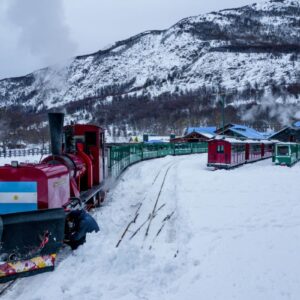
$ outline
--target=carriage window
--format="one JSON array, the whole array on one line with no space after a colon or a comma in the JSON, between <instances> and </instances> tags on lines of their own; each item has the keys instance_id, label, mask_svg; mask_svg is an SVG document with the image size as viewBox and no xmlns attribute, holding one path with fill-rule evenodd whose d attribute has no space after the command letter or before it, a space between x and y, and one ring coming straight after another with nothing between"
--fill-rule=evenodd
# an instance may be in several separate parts
<instances>
[{"instance_id":1,"label":"carriage window","mask_svg":"<svg viewBox=\"0 0 300 300\"><path fill-rule=\"evenodd\" d=\"M278 146L277 151L277 155L284 156L288 156L289 154L289 147L287 146Z\"/></svg>"},{"instance_id":2,"label":"carriage window","mask_svg":"<svg viewBox=\"0 0 300 300\"><path fill-rule=\"evenodd\" d=\"M253 153L259 153L261 150L261 146L259 145L253 144L255 145L251 145L251 148Z\"/></svg>"},{"instance_id":3,"label":"carriage window","mask_svg":"<svg viewBox=\"0 0 300 300\"><path fill-rule=\"evenodd\" d=\"M244 145L240 145L239 148L239 150L237 151L241 152L245 151L245 146Z\"/></svg>"},{"instance_id":4,"label":"carriage window","mask_svg":"<svg viewBox=\"0 0 300 300\"><path fill-rule=\"evenodd\" d=\"M218 145L217 148L217 153L224 153L224 145Z\"/></svg>"}]
</instances>

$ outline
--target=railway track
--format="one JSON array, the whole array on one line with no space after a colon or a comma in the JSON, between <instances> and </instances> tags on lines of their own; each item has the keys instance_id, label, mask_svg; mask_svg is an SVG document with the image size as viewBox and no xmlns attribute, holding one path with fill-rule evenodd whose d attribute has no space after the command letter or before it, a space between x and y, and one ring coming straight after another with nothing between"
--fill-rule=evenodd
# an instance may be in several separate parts
<instances>
[{"instance_id":1,"label":"railway track","mask_svg":"<svg viewBox=\"0 0 300 300\"><path fill-rule=\"evenodd\" d=\"M149 221L145 234L145 239L148 236L151 225L153 219L154 213L155 215L157 205L163 189L166 179L170 169L172 167L172 163L167 169L163 178L162 184L161 184L159 192L154 205L152 212L151 212Z\"/></svg>"},{"instance_id":2,"label":"railway track","mask_svg":"<svg viewBox=\"0 0 300 300\"><path fill-rule=\"evenodd\" d=\"M133 217L128 223L123 232L115 247L119 247L125 236L129 231L130 227L134 224L135 224L140 214L139 212L143 203L146 199L147 198L147 194L146 194L141 202L137 204L138 206L138 208L135 213ZM173 161L169 162L168 162L162 166L162 167L157 173L154 178L153 183L152 181L151 187L152 185L153 187L162 171L166 166L169 170L169 168L174 162ZM144 227L151 217L150 214L147 219L131 234L129 238L130 240ZM157 215L158 211L162 209L165 205L166 204L162 204L154 214L154 218Z\"/></svg>"},{"instance_id":3,"label":"railway track","mask_svg":"<svg viewBox=\"0 0 300 300\"><path fill-rule=\"evenodd\" d=\"M152 183L152 187L154 185L162 171L166 166L167 168L173 164L175 164L175 162L171 161L172 162L168 162L162 166L163 167L159 170Z\"/></svg>"},{"instance_id":4,"label":"railway track","mask_svg":"<svg viewBox=\"0 0 300 300\"><path fill-rule=\"evenodd\" d=\"M13 287L17 281L19 279L15 279L6 283L1 283L0 286L0 297L4 295L5 295L5 293L9 291L9 289Z\"/></svg>"},{"instance_id":5,"label":"railway track","mask_svg":"<svg viewBox=\"0 0 300 300\"><path fill-rule=\"evenodd\" d=\"M133 215L132 219L128 223L124 230L122 235L116 246L117 248L128 233L130 233L127 240L131 240L138 236L142 237L142 248L143 248L145 241L148 237L150 233L154 219L160 219L156 223L161 222L159 226L151 240L149 247L150 250L153 244L161 233L169 220L174 216L175 210L170 208L168 204L166 203L159 204L167 179L169 173L172 168L182 160L177 161L172 161L167 163L162 166L155 176L152 182L151 187L156 186L157 193L155 197L152 196L153 202L154 202L149 213L147 211L141 212L141 207L139 207L137 212ZM146 201L149 191L153 191L153 188L149 188L147 195L143 198L142 203ZM163 172L163 176L161 182L158 184L157 182ZM170 211L164 215L161 212L166 210ZM140 232L145 228L144 234Z\"/></svg>"}]
</instances>

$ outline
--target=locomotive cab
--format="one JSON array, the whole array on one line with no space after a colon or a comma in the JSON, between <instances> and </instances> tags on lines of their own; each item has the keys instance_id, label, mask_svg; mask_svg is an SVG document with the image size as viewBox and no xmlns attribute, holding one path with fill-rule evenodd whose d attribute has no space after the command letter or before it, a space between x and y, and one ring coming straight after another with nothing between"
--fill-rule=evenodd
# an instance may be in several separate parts
<instances>
[{"instance_id":1,"label":"locomotive cab","mask_svg":"<svg viewBox=\"0 0 300 300\"><path fill-rule=\"evenodd\" d=\"M78 155L85 163L88 171L82 179L82 189L86 190L102 183L104 178L104 135L104 131L100 127L93 125L75 124L77 125L69 125L64 127L63 132L64 132L63 139L63 153Z\"/></svg>"}]
</instances>

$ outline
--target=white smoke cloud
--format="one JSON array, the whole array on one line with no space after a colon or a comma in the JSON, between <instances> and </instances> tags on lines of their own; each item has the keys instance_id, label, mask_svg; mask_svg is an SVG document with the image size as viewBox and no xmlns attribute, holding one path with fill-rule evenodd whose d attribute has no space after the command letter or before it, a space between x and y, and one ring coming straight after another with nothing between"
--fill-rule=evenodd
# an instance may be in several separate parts
<instances>
[{"instance_id":1,"label":"white smoke cloud","mask_svg":"<svg viewBox=\"0 0 300 300\"><path fill-rule=\"evenodd\" d=\"M243 112L242 120L254 122L258 120L259 116L263 113L267 113L268 117L276 119L282 126L290 125L294 119L300 119L300 104L292 97L283 99L283 97L274 98L270 92L266 92L259 102L257 106L254 106L248 110Z\"/></svg>"},{"instance_id":2,"label":"white smoke cloud","mask_svg":"<svg viewBox=\"0 0 300 300\"><path fill-rule=\"evenodd\" d=\"M37 68L44 67L64 60L75 54L76 48L76 44L71 40L68 27L65 22L62 0L1 0L0 9L0 35L1 45L0 53L1 57L0 64L0 78L4 76L21 75L25 72L30 72ZM15 73L17 69L18 74Z\"/></svg>"}]
</instances>

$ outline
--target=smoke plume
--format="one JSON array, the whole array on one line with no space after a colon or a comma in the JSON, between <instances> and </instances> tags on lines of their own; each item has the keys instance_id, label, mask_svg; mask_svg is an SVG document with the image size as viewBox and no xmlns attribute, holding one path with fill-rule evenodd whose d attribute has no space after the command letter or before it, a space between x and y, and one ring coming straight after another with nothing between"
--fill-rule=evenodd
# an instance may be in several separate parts
<instances>
[{"instance_id":1,"label":"smoke plume","mask_svg":"<svg viewBox=\"0 0 300 300\"><path fill-rule=\"evenodd\" d=\"M2 41L9 41L11 45L2 44L4 48L0 54L10 52L10 64L11 67L17 69L14 65L18 65L18 70L22 69L20 65L25 67L30 65L31 68L40 67L44 67L62 61L75 54L76 49L76 45L71 39L65 20L63 5L63 1L59 0L3 0L2 7L2 13L4 17L0 22L2 29L0 32L0 37ZM0 67L5 63L5 57ZM34 69L25 71L33 71Z\"/></svg>"},{"instance_id":2,"label":"smoke plume","mask_svg":"<svg viewBox=\"0 0 300 300\"><path fill-rule=\"evenodd\" d=\"M300 118L300 103L293 98L294 97L289 98L285 98L281 97L274 98L270 93L266 93L259 102L257 106L254 106L246 111L243 112L242 116L242 120L247 121L254 122L258 120L262 114L266 114L269 118L277 120L280 124L284 126L289 125L295 120Z\"/></svg>"}]
</instances>

